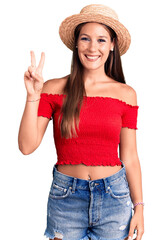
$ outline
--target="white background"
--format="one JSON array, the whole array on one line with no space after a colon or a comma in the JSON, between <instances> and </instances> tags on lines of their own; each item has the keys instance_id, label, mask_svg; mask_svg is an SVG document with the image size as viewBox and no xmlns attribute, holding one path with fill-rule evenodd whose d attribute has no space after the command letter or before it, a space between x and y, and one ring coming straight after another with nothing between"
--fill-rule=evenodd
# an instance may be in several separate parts
<instances>
[{"instance_id":1,"label":"white background","mask_svg":"<svg viewBox=\"0 0 162 240\"><path fill-rule=\"evenodd\" d=\"M130 30L132 41L129 51L122 58L124 72L127 84L132 86L136 90L137 94L139 108L138 119L137 141L138 153L141 164L143 181L143 191L145 206L145 232L142 239L146 240L159 239L161 232L161 223L160 219L161 211L161 179L162 171L161 142L162 126L161 107L162 99L161 95L162 87L161 83L162 79L161 73L162 65L161 61L162 45L161 22L162 22L160 1L154 0L155 1L106 0L96 1L84 0L52 1L32 0L24 1L20 0L10 1L5 0L0 7L1 36L0 53L1 79L0 110L1 114L0 135L1 139L0 176L0 187L1 193L0 202L0 239L14 239L19 240L46 239L43 235L46 225L46 207L49 189L52 179L52 170L53 166L56 162L56 153L53 139L52 124L51 120L49 124L41 144L35 152L29 155L24 155L19 151L18 144L18 132L21 119L24 110L26 98L26 92L23 75L30 64L30 49L35 51L37 65L43 50L45 53L45 63L43 71L44 81L69 74L71 61L72 52L62 43L59 36L58 29L60 24L66 17L79 12L86 5L93 3L99 3L107 5L112 8L118 13L120 21Z\"/></svg>"}]
</instances>

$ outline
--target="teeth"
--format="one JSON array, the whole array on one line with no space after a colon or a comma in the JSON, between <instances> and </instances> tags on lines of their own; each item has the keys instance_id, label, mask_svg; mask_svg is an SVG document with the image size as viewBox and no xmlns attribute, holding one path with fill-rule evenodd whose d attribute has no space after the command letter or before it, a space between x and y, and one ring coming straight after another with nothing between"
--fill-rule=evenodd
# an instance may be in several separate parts
<instances>
[{"instance_id":1,"label":"teeth","mask_svg":"<svg viewBox=\"0 0 162 240\"><path fill-rule=\"evenodd\" d=\"M97 56L92 56L94 57L86 55L87 58L92 59L96 59L100 56L95 57Z\"/></svg>"}]
</instances>

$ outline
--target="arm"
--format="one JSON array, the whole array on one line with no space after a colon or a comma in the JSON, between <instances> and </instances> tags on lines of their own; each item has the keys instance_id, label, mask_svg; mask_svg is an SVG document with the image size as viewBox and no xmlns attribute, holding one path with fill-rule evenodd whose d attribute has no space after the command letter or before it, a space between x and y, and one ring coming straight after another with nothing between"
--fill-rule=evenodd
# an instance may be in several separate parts
<instances>
[{"instance_id":1,"label":"arm","mask_svg":"<svg viewBox=\"0 0 162 240\"><path fill-rule=\"evenodd\" d=\"M35 100L40 98L40 94L38 95L30 95L32 96L27 95L26 100L26 102L24 112L21 121L19 130L18 139L19 150L25 155L29 154L33 152L37 149L41 142L49 122L49 118L39 117L37 116L39 103L39 100L34 102L28 102L28 100ZM48 81L46 81L43 86L42 94L46 90L48 83Z\"/></svg>"},{"instance_id":2,"label":"arm","mask_svg":"<svg viewBox=\"0 0 162 240\"><path fill-rule=\"evenodd\" d=\"M127 127L123 127L121 130L120 137L120 141L119 148L120 158L124 163L125 164L127 177L130 189L131 196L133 203L139 202L143 201L142 186L142 177L140 163L138 156L137 150L136 137L136 130ZM132 89L134 88L130 88L128 94L127 103L128 103L134 106L137 105L137 98L135 90ZM139 206L135 207L135 211L140 211L144 208L143 207L142 205L137 205Z\"/></svg>"},{"instance_id":3,"label":"arm","mask_svg":"<svg viewBox=\"0 0 162 240\"><path fill-rule=\"evenodd\" d=\"M130 190L131 199L134 204L138 202L143 202L142 183L142 176L140 163L137 151L136 136L136 130L127 127L123 127L121 130L120 137L120 141L119 148L120 158L123 162L125 165L127 178ZM141 239L142 235L144 232L144 228L143 209L143 205L137 205L134 210L134 215L131 221L129 236L133 236L134 229L138 229L138 238L136 239ZM135 106L137 105L137 98L136 93L132 88L130 89L129 89L127 102L132 105Z\"/></svg>"},{"instance_id":4,"label":"arm","mask_svg":"<svg viewBox=\"0 0 162 240\"><path fill-rule=\"evenodd\" d=\"M121 134L119 147L120 153L120 158L124 163L126 168L126 172L130 190L132 202L135 203L139 202L143 202L142 183L142 176L140 163L139 158L137 153L136 138L136 130L132 129L124 128L121 129ZM135 207L135 212L138 211L142 211L143 209L143 205L139 205Z\"/></svg>"},{"instance_id":5,"label":"arm","mask_svg":"<svg viewBox=\"0 0 162 240\"><path fill-rule=\"evenodd\" d=\"M35 150L38 146L40 143L46 128L49 121L47 118L42 118L42 117L38 119L37 115L39 103L39 101L29 102L27 101L31 101L39 99L41 94L42 90L46 89L46 84L44 84L44 81L42 75L42 70L44 65L45 55L44 53L41 54L41 58L38 67L36 67L36 61L35 56L33 51L31 51L31 66L29 66L28 71L25 72L24 77L25 86L27 91L27 99L19 130L18 137L18 143L20 151L24 154L29 154Z\"/></svg>"}]
</instances>

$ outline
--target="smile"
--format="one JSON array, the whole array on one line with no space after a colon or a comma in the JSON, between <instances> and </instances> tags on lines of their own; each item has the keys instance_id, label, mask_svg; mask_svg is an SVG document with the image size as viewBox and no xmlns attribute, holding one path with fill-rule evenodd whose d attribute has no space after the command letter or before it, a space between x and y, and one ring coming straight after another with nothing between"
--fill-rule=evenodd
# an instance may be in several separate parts
<instances>
[{"instance_id":1,"label":"smile","mask_svg":"<svg viewBox=\"0 0 162 240\"><path fill-rule=\"evenodd\" d=\"M93 56L85 55L86 58L90 61L95 61L101 56Z\"/></svg>"}]
</instances>

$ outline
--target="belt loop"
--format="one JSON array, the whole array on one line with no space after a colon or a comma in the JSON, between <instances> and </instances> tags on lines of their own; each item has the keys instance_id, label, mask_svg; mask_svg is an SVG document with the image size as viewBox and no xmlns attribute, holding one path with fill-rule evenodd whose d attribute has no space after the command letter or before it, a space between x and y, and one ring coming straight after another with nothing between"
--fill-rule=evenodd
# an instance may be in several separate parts
<instances>
[{"instance_id":1,"label":"belt loop","mask_svg":"<svg viewBox=\"0 0 162 240\"><path fill-rule=\"evenodd\" d=\"M109 186L108 185L106 180L105 179L104 177L103 179L105 187L105 192L108 193Z\"/></svg>"},{"instance_id":2,"label":"belt loop","mask_svg":"<svg viewBox=\"0 0 162 240\"><path fill-rule=\"evenodd\" d=\"M72 187L72 193L75 193L76 183L77 185L77 178L74 178L73 184Z\"/></svg>"},{"instance_id":3,"label":"belt loop","mask_svg":"<svg viewBox=\"0 0 162 240\"><path fill-rule=\"evenodd\" d=\"M121 164L122 162L122 167L126 167L125 166L122 160L120 158Z\"/></svg>"}]
</instances>

